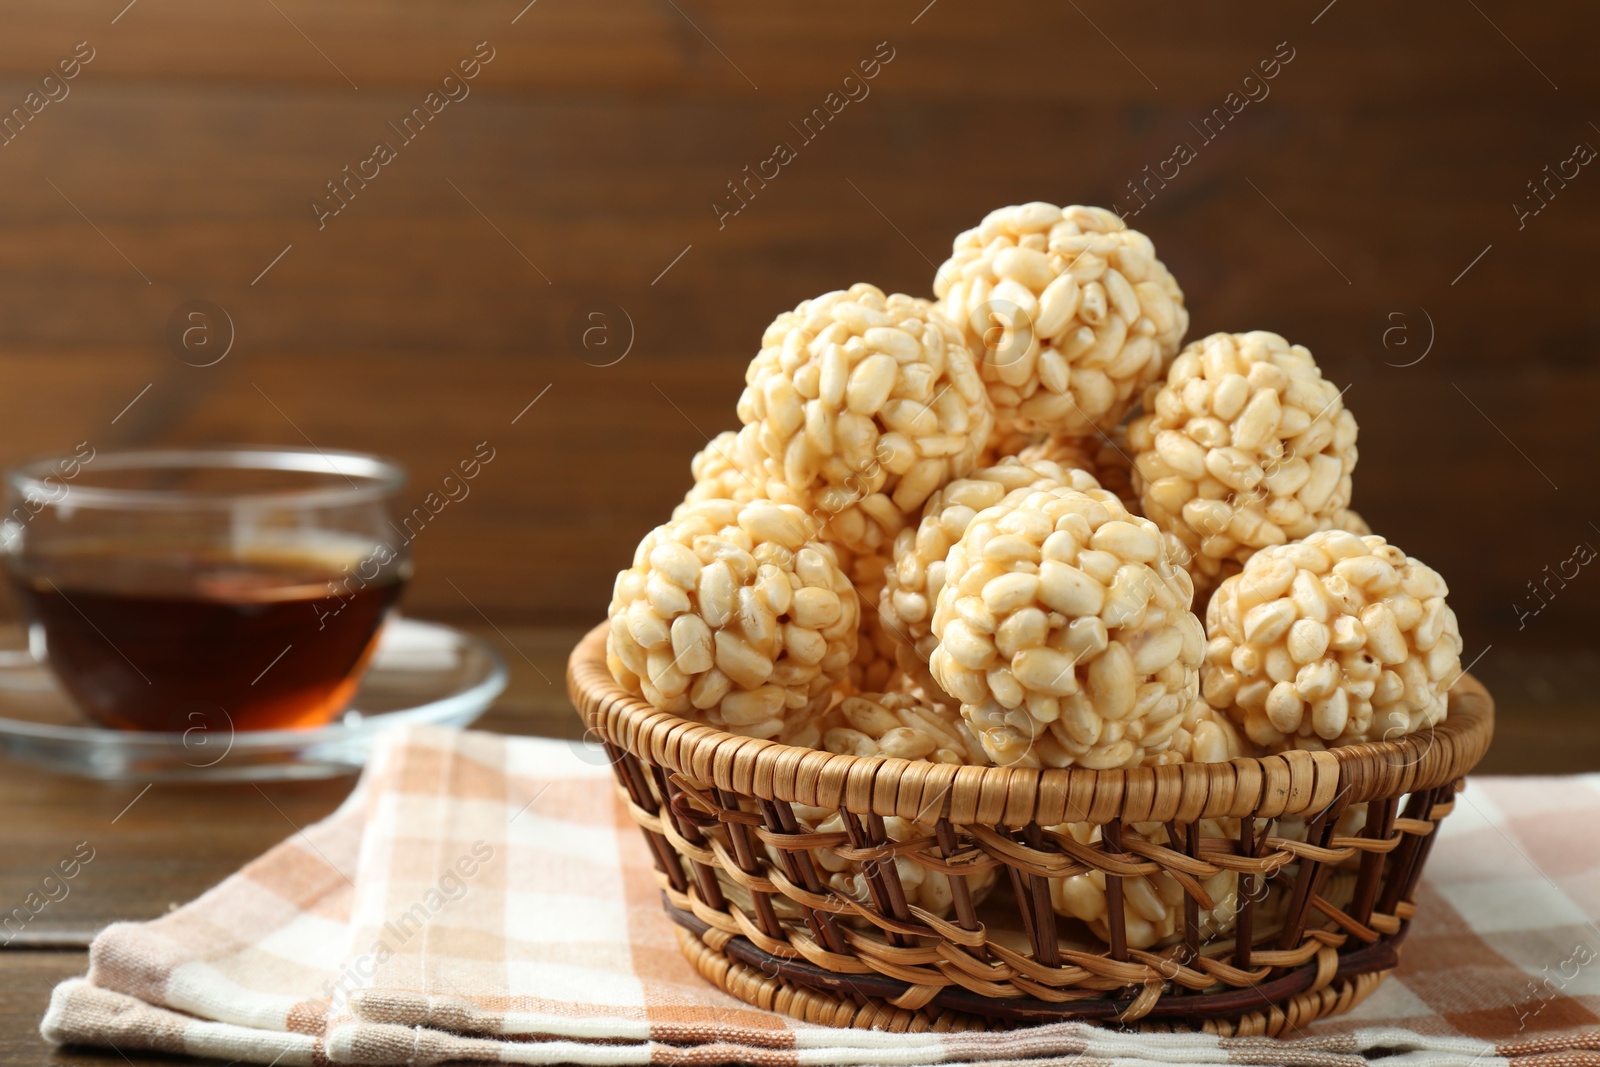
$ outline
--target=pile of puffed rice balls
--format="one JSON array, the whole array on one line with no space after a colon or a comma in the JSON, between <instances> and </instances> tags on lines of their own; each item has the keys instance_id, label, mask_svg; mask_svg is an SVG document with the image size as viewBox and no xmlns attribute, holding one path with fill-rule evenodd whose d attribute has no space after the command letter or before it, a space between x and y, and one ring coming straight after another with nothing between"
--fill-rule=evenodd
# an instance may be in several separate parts
<instances>
[{"instance_id":1,"label":"pile of puffed rice balls","mask_svg":"<svg viewBox=\"0 0 1600 1067\"><path fill-rule=\"evenodd\" d=\"M934 279L934 301L859 284L805 301L774 319L746 373L736 429L715 436L690 464L695 481L669 522L648 533L614 585L606 658L617 684L654 707L737 734L840 753L974 765L1107 770L1235 758L1394 739L1441 722L1460 669L1461 638L1441 575L1373 533L1350 507L1358 425L1307 349L1268 331L1216 334L1183 344L1189 321L1182 291L1147 237L1102 208L1033 203L996 210L958 237ZM1182 890L1153 882L1125 895L1130 943L1148 948L1181 931ZM1104 879L1092 874L1056 881L1056 909L1104 933ZM951 896L944 877L901 861L910 902L943 914ZM833 862L831 885L849 894L862 876ZM1049 832L1088 842L1098 828L1063 825ZM814 831L834 814L804 810L800 821ZM891 837L932 832L894 819Z\"/></svg>"}]
</instances>

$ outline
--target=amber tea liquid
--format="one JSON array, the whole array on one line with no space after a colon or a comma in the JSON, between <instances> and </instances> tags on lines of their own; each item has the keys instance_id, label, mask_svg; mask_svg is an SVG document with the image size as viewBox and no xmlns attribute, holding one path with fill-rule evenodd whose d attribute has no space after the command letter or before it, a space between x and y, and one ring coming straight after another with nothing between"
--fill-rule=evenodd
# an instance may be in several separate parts
<instances>
[{"instance_id":1,"label":"amber tea liquid","mask_svg":"<svg viewBox=\"0 0 1600 1067\"><path fill-rule=\"evenodd\" d=\"M43 627L50 666L82 711L101 724L126 730L165 731L307 728L325 724L348 704L372 652L382 620L399 597L407 571L367 542L330 541L326 543L245 547L228 551L207 547L103 545L59 546L46 557L12 561L10 578L30 620Z\"/></svg>"}]
</instances>

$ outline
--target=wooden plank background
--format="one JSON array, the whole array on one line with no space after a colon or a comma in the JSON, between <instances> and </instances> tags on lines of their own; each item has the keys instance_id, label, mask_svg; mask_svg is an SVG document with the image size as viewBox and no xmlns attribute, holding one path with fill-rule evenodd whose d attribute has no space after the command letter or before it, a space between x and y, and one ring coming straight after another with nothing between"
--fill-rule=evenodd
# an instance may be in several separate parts
<instances>
[{"instance_id":1,"label":"wooden plank background","mask_svg":"<svg viewBox=\"0 0 1600 1067\"><path fill-rule=\"evenodd\" d=\"M1598 545L1593 416L1600 399L1591 253L1600 234L1600 176L1584 169L1520 224L1513 205L1581 142L1600 145L1597 70L1588 53L1600 12L1579 3L1524 9L1500 0L1381 5L1345 0L1250 5L938 0L739 4L718 0L512 0L205 3L193 0L19 0L0 14L0 116L84 41L95 56L0 152L0 461L73 447L232 440L373 449L405 460L417 499L482 440L496 448L496 461L420 538L411 613L475 618L466 598L499 624L585 623L601 615L613 572L687 487L689 455L734 418L742 370L772 315L803 298L859 280L923 294L953 235L996 206L1028 199L1133 204L1127 185L1188 140L1200 151L1137 217L1188 292L1194 334L1269 327L1311 347L1362 423L1356 504L1376 528L1447 575L1471 656L1492 644L1537 649L1591 646L1600 579L1582 572L1520 627L1514 604L1586 539ZM483 41L494 59L321 229L312 203L356 163ZM176 359L164 338L169 315L193 298L226 308L236 340L221 363L200 369ZM813 142L792 130L865 58L894 56ZM1294 56L1210 144L1192 129L1276 51ZM799 155L722 226L712 205L781 139ZM576 329L599 300L609 303L608 347L583 348Z\"/></svg>"},{"instance_id":2,"label":"wooden plank background","mask_svg":"<svg viewBox=\"0 0 1600 1067\"><path fill-rule=\"evenodd\" d=\"M952 237L994 207L1027 200L1132 205L1128 186L1187 141L1200 150L1137 216L1188 293L1193 334L1269 327L1311 347L1362 423L1355 503L1377 529L1448 577L1468 648L1501 704L1501 735L1485 770L1568 772L1598 767L1600 574L1552 580L1538 616L1517 617L1580 541L1600 545L1595 413L1600 406L1600 305L1593 298L1600 176L1587 167L1534 201L1527 186L1600 137L1600 68L1591 57L1600 11L1582 3L1518 6L1506 0L1159 4L1145 0L815 0L534 0L12 0L0 14L0 464L93 446L240 441L364 449L396 455L413 471L408 507L486 440L496 459L419 537L410 613L467 622L502 645L515 683L485 725L514 732L576 733L555 677L572 637L601 616L613 573L687 487L689 455L731 425L743 370L770 318L803 298L859 280L924 295ZM14 767L0 775L0 833L12 859L0 872L7 907L76 840L92 840L102 856L38 930L71 942L110 919L154 916L333 806L350 781L234 789L100 785ZM84 968L82 955L37 945L0 966L0 1062L37 1063L45 1056L35 1029L49 983ZM321 228L313 205L475 50L494 58ZM229 355L208 368L181 361L165 338L174 309L196 299L220 305L234 324ZM812 141L796 125L880 48L894 57ZM782 140L799 155L720 226L714 205ZM1293 55L1212 142L1193 129L1237 92L1264 59ZM65 84L40 80L75 52L94 56ZM7 130L4 119L44 89L57 98ZM120 1057L68 1050L51 1062L120 1062ZM603 307L605 332L580 338Z\"/></svg>"}]
</instances>

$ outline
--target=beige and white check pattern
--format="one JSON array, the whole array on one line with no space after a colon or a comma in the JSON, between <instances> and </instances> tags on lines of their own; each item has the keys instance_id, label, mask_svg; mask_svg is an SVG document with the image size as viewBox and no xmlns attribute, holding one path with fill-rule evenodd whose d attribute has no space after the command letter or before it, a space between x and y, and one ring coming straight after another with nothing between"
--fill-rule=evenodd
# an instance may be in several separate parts
<instances>
[{"instance_id":1,"label":"beige and white check pattern","mask_svg":"<svg viewBox=\"0 0 1600 1067\"><path fill-rule=\"evenodd\" d=\"M1038 1062L1066 1057L1088 1064L1289 1064L1325 1067L1382 1058L1393 1065L1600 1064L1600 820L1600 777L1476 779L1442 827L1399 973L1350 1015L1317 1023L1292 1040L1128 1033L1068 1023L990 1034L895 1034L804 1025L748 1006L705 984L681 957L642 838L615 800L609 768L566 743L424 729L398 734L378 751L356 791L334 815L283 843L195 901L152 922L113 925L93 942L88 976L57 987L41 1031L51 1042L166 1051L262 1064L501 1062L505 1063L833 1065Z\"/></svg>"}]
</instances>

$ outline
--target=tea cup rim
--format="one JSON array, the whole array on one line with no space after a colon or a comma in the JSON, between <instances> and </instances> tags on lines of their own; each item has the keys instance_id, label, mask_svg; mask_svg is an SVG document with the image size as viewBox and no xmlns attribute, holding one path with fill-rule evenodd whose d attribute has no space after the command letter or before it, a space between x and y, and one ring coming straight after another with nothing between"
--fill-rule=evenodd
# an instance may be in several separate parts
<instances>
[{"instance_id":1,"label":"tea cup rim","mask_svg":"<svg viewBox=\"0 0 1600 1067\"><path fill-rule=\"evenodd\" d=\"M88 459L78 455L49 456L14 466L6 472L6 485L13 497L58 505L70 498L73 507L121 509L227 507L256 503L292 506L334 507L384 501L406 484L406 469L398 462L372 453L289 446L226 446L143 448L92 451ZM265 490L220 490L152 489L100 486L78 482L79 471L92 466L96 474L107 470L178 469L266 470L340 475L348 484Z\"/></svg>"}]
</instances>

